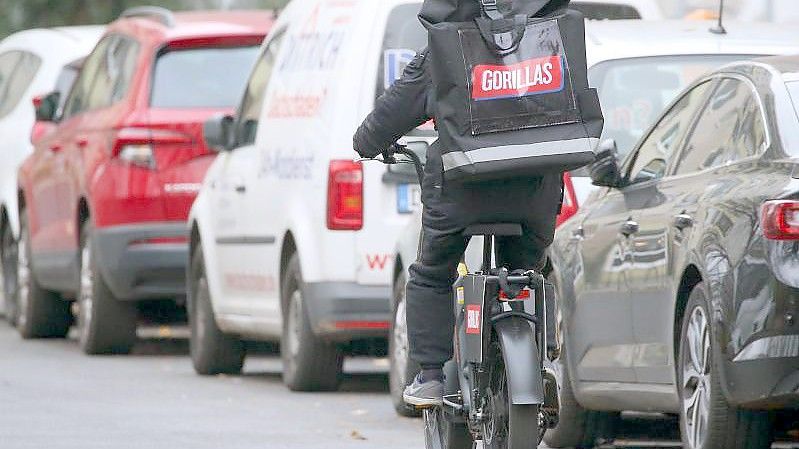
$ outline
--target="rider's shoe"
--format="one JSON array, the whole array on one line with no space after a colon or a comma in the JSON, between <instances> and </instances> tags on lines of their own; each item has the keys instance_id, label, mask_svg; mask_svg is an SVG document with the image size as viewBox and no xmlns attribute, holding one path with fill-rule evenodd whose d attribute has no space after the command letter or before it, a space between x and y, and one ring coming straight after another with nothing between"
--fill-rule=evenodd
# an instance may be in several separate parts
<instances>
[{"instance_id":1,"label":"rider's shoe","mask_svg":"<svg viewBox=\"0 0 799 449\"><path fill-rule=\"evenodd\" d=\"M443 402L443 398L444 386L442 378L436 378L428 379L424 378L420 372L415 378L412 384L408 385L403 392L403 398L406 403L413 406L422 408L426 407L441 406Z\"/></svg>"}]
</instances>

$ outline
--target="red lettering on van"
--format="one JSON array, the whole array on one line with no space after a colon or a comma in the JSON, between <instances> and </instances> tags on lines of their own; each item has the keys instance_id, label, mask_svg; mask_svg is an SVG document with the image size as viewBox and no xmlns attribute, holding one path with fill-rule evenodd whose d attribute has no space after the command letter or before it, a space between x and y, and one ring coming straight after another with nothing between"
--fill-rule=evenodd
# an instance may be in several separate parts
<instances>
[{"instance_id":1,"label":"red lettering on van","mask_svg":"<svg viewBox=\"0 0 799 449\"><path fill-rule=\"evenodd\" d=\"M367 265L370 270L384 270L386 267L388 261L392 259L392 256L388 254L379 254L371 255L367 254L366 257L367 261Z\"/></svg>"}]
</instances>

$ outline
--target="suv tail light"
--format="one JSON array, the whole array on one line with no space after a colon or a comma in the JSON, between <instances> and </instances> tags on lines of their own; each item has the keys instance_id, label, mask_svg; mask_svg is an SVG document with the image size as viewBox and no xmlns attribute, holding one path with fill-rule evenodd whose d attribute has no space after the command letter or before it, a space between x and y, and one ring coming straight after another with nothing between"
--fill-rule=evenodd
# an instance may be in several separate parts
<instances>
[{"instance_id":1,"label":"suv tail light","mask_svg":"<svg viewBox=\"0 0 799 449\"><path fill-rule=\"evenodd\" d=\"M772 200L764 203L761 210L761 223L764 235L767 239L776 240L799 240L799 200Z\"/></svg>"},{"instance_id":2,"label":"suv tail light","mask_svg":"<svg viewBox=\"0 0 799 449\"><path fill-rule=\"evenodd\" d=\"M557 218L557 224L558 226L576 214L578 210L578 205L576 195L570 174L567 171L563 176L564 187L563 204L560 213Z\"/></svg>"},{"instance_id":3,"label":"suv tail light","mask_svg":"<svg viewBox=\"0 0 799 449\"><path fill-rule=\"evenodd\" d=\"M328 190L327 195L327 227L331 230L360 230L363 226L363 171L361 163L349 160L332 160L329 166Z\"/></svg>"},{"instance_id":4,"label":"suv tail light","mask_svg":"<svg viewBox=\"0 0 799 449\"><path fill-rule=\"evenodd\" d=\"M156 161L154 147L160 144L191 144L192 140L190 136L184 134L171 131L147 128L129 127L119 129L114 137L113 152L113 156L123 162L143 168L156 169Z\"/></svg>"}]
</instances>

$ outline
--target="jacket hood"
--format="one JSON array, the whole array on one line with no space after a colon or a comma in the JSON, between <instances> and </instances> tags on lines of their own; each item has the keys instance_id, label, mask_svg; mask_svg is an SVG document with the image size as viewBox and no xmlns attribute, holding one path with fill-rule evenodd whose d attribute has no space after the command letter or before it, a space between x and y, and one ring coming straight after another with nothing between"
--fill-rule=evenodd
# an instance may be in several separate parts
<instances>
[{"instance_id":1,"label":"jacket hood","mask_svg":"<svg viewBox=\"0 0 799 449\"><path fill-rule=\"evenodd\" d=\"M465 22L470 21L480 16L480 0L424 0L419 16L422 20L430 23L451 22ZM567 6L570 0L498 0L498 7L501 12L508 17L519 14L530 16L542 16L560 8Z\"/></svg>"}]
</instances>

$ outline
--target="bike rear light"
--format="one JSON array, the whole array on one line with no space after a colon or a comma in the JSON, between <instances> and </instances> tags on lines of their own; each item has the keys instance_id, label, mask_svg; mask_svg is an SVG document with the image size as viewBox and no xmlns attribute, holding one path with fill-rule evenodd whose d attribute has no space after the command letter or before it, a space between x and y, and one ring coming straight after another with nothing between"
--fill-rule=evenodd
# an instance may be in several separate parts
<instances>
[{"instance_id":1,"label":"bike rear light","mask_svg":"<svg viewBox=\"0 0 799 449\"><path fill-rule=\"evenodd\" d=\"M525 288L518 293L514 299L510 299L505 291L500 290L499 297L500 301L507 301L526 300L531 298L531 289Z\"/></svg>"},{"instance_id":2,"label":"bike rear light","mask_svg":"<svg viewBox=\"0 0 799 449\"><path fill-rule=\"evenodd\" d=\"M772 200L764 203L761 209L761 224L764 235L767 239L774 240L799 240L799 200Z\"/></svg>"},{"instance_id":3,"label":"bike rear light","mask_svg":"<svg viewBox=\"0 0 799 449\"><path fill-rule=\"evenodd\" d=\"M332 160L329 166L327 201L327 227L331 230L360 230L363 226L363 168L360 162L348 160Z\"/></svg>"},{"instance_id":4,"label":"bike rear light","mask_svg":"<svg viewBox=\"0 0 799 449\"><path fill-rule=\"evenodd\" d=\"M576 197L576 193L570 175L567 171L563 176L564 189L563 202L560 213L557 218L557 224L558 226L576 214L578 210L578 205Z\"/></svg>"}]
</instances>

